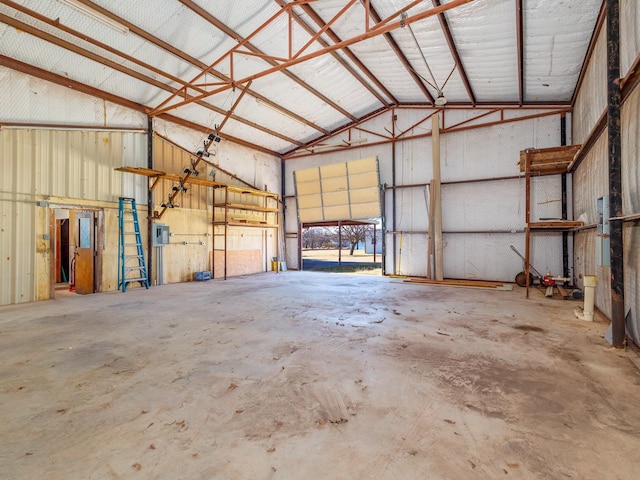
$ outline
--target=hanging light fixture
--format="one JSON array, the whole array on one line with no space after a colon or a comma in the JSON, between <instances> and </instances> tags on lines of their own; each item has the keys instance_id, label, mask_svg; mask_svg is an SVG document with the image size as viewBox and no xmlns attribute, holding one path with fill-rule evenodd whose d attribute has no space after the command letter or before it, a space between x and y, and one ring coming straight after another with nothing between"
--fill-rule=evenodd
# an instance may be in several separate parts
<instances>
[{"instance_id":1,"label":"hanging light fixture","mask_svg":"<svg viewBox=\"0 0 640 480\"><path fill-rule=\"evenodd\" d=\"M442 91L439 91L437 97L434 102L435 105L438 106L444 106L447 104L447 100Z\"/></svg>"}]
</instances>

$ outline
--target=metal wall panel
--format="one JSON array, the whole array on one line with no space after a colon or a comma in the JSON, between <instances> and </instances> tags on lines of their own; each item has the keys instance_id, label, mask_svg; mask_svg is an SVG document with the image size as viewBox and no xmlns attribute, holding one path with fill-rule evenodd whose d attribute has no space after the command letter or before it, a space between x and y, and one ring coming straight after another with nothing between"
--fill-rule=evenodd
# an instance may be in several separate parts
<instances>
[{"instance_id":1,"label":"metal wall panel","mask_svg":"<svg viewBox=\"0 0 640 480\"><path fill-rule=\"evenodd\" d=\"M621 77L626 76L631 66L636 58L640 53L640 2L637 0L621 0L620 5L620 37L622 40L620 48L621 60Z\"/></svg>"},{"instance_id":2,"label":"metal wall panel","mask_svg":"<svg viewBox=\"0 0 640 480\"><path fill-rule=\"evenodd\" d=\"M146 136L143 132L30 129L3 128L0 132L0 249L0 304L17 303L36 300L36 280L47 273L37 269L48 268L47 262L36 262L36 240L45 241L40 235L48 234L48 230L36 231L39 218L37 202L47 200L53 196L55 203L77 205L86 202L115 202L122 193L122 174L113 170L122 165L125 157L129 163L138 166L146 165ZM134 187L136 198L146 202L146 184ZM49 254L47 245L40 245L43 254ZM109 278L102 278L105 285L112 283Z\"/></svg>"},{"instance_id":3,"label":"metal wall panel","mask_svg":"<svg viewBox=\"0 0 640 480\"><path fill-rule=\"evenodd\" d=\"M623 211L624 215L640 214L640 120L637 115L640 110L640 87L636 87L623 105L621 113L622 159L622 189ZM640 345L640 222L633 222L624 226L624 270L625 292L625 313L630 312L629 325L629 332L637 346Z\"/></svg>"},{"instance_id":4,"label":"metal wall panel","mask_svg":"<svg viewBox=\"0 0 640 480\"><path fill-rule=\"evenodd\" d=\"M578 144L583 143L594 126L607 105L607 99L606 36L606 28L602 28L589 63L586 68L586 72L579 92L576 98L572 118L573 123L572 128L572 136L574 143Z\"/></svg>"}]
</instances>

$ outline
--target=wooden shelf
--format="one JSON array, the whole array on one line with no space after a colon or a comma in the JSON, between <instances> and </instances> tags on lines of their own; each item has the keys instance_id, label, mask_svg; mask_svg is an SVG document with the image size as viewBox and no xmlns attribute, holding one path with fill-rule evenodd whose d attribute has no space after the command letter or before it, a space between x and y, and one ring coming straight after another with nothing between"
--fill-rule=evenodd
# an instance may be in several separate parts
<instances>
[{"instance_id":1,"label":"wooden shelf","mask_svg":"<svg viewBox=\"0 0 640 480\"><path fill-rule=\"evenodd\" d=\"M566 146L537 149L528 149L520 152L520 159L519 163L521 172L537 175L549 175L566 173L569 166L580 149L581 145Z\"/></svg>"},{"instance_id":2,"label":"wooden shelf","mask_svg":"<svg viewBox=\"0 0 640 480\"><path fill-rule=\"evenodd\" d=\"M529 229L534 230L544 230L567 231L573 230L581 227L585 224L580 221L567 221L559 220L557 221L531 222L528 225Z\"/></svg>"},{"instance_id":3,"label":"wooden shelf","mask_svg":"<svg viewBox=\"0 0 640 480\"><path fill-rule=\"evenodd\" d=\"M249 227L272 228L276 228L279 226L278 224L262 222L242 221L229 221L225 222L221 221L219 222L213 222L213 226L219 226L242 227Z\"/></svg>"},{"instance_id":4,"label":"wooden shelf","mask_svg":"<svg viewBox=\"0 0 640 480\"><path fill-rule=\"evenodd\" d=\"M231 209L251 211L271 213L276 213L279 211L278 208L272 207L267 207L255 205L246 204L228 203L227 204L223 203L217 203L212 206L215 208L226 208Z\"/></svg>"}]
</instances>

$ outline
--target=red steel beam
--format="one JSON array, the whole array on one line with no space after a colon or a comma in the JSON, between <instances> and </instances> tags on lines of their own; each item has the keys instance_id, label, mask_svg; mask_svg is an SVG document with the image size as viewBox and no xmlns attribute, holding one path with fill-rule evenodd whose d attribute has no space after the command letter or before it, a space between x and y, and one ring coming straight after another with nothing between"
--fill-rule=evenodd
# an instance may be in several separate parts
<instances>
[{"instance_id":1,"label":"red steel beam","mask_svg":"<svg viewBox=\"0 0 640 480\"><path fill-rule=\"evenodd\" d=\"M144 114L147 110L147 107L143 105L110 93L54 73L19 61L1 54L0 55L0 66L24 73L41 79L73 90L82 93L99 98ZM211 133L211 128L167 114L162 114L158 118L205 133ZM224 139L233 143L251 148L273 156L280 157L279 153L260 146L229 135L224 135Z\"/></svg>"},{"instance_id":2,"label":"red steel beam","mask_svg":"<svg viewBox=\"0 0 640 480\"><path fill-rule=\"evenodd\" d=\"M518 82L519 104L523 106L525 93L524 90L524 35L523 12L523 0L516 0L516 36L517 54Z\"/></svg>"},{"instance_id":3,"label":"red steel beam","mask_svg":"<svg viewBox=\"0 0 640 480\"><path fill-rule=\"evenodd\" d=\"M571 106L575 105L578 93L581 89L582 84L596 44L605 22L606 16L606 0L603 0L598 18L590 40L588 48L582 65L577 83L573 95L571 102Z\"/></svg>"},{"instance_id":4,"label":"red steel beam","mask_svg":"<svg viewBox=\"0 0 640 480\"><path fill-rule=\"evenodd\" d=\"M528 120L549 116L565 114L571 110L569 106L565 108L559 108L545 112L537 113L520 117L503 118L479 124L467 125L465 121L458 125L441 129L440 133L452 133L482 128ZM426 133L400 137L396 134L392 138L379 141L347 146L324 150L320 153L306 153L300 152L308 146L306 146L301 149L292 150L281 155L282 160L288 160L315 155L331 153L333 152L358 148L370 147L429 137L431 136L431 131ZM336 130L332 135L336 135L354 127L348 126ZM375 116L390 110L380 111ZM518 111L522 111L522 108L517 108ZM321 139L326 141L326 138Z\"/></svg>"},{"instance_id":5,"label":"red steel beam","mask_svg":"<svg viewBox=\"0 0 640 480\"><path fill-rule=\"evenodd\" d=\"M239 42L238 46L242 46L255 54L264 55L259 49L251 44L248 40L264 28L264 25L253 32L246 38L244 38L217 19L206 10L190 0L178 0L182 3L227 35ZM295 82L349 119L355 120L355 117L336 103L312 87L292 73L280 67L281 63L267 57L262 57L272 68L268 69L269 73L280 71L290 79ZM241 81L234 81L232 77L225 87L221 91L231 88L232 84L238 85L260 77L260 75L253 78L248 78ZM190 83L194 82L220 61L220 59L211 66L204 69L202 73L195 77ZM165 103L176 97L175 95L162 103ZM286 4L290 6L293 4ZM230 53L229 51L225 56Z\"/></svg>"},{"instance_id":6,"label":"red steel beam","mask_svg":"<svg viewBox=\"0 0 640 480\"><path fill-rule=\"evenodd\" d=\"M476 105L476 99L465 69L461 59L456 45L451 32L450 27L444 13L438 14L438 19L450 50L451 54L454 59L457 68L472 105ZM436 7L441 5L441 0L432 0L433 5Z\"/></svg>"},{"instance_id":7,"label":"red steel beam","mask_svg":"<svg viewBox=\"0 0 640 480\"><path fill-rule=\"evenodd\" d=\"M236 85L244 84L250 80L261 78L276 72L281 72L292 66L305 62L336 50L339 50L357 43L411 24L445 11L473 1L474 0L453 0L446 4L408 17L400 22L390 23L380 27L375 27L369 31L330 46L322 50L293 58L287 61L243 78L235 80L229 84L203 94L196 95L191 99L182 101L168 105L178 94L173 95L149 114L156 115L171 110L229 89ZM229 59L232 66L233 54L239 49L235 47L216 60L209 68L213 68L223 60ZM208 68L195 77L190 83L194 83L208 72ZM189 2L192 0L179 0L183 2ZM205 10L204 14L210 16ZM181 90L186 90L186 87Z\"/></svg>"},{"instance_id":8,"label":"red steel beam","mask_svg":"<svg viewBox=\"0 0 640 480\"><path fill-rule=\"evenodd\" d=\"M388 105L389 101L394 104L399 103L394 96L385 86L362 62L349 47L341 50L356 66L388 99L385 99L370 85L360 77L346 61L335 52L331 52L331 55L340 63L368 90L384 105ZM321 29L325 24L323 20L311 6L305 4L302 8L305 12ZM297 21L299 25L312 35L316 33L297 13L291 12L292 17ZM328 29L326 33L332 41L337 43L342 40L332 29ZM316 40L325 48L330 45L320 37ZM284 0L275 0L280 6L284 5Z\"/></svg>"},{"instance_id":9,"label":"red steel beam","mask_svg":"<svg viewBox=\"0 0 640 480\"><path fill-rule=\"evenodd\" d=\"M145 75L132 69L85 49L75 44L57 37L18 20L0 13L0 21L15 28L96 62L137 79L147 84L168 92L173 93L179 91L175 88L165 83ZM267 128L238 116L232 115L234 120L273 136L294 144L302 145L300 142ZM203 107L223 115L227 115L226 111L207 102L202 101L198 101L197 104Z\"/></svg>"},{"instance_id":10,"label":"red steel beam","mask_svg":"<svg viewBox=\"0 0 640 480\"><path fill-rule=\"evenodd\" d=\"M76 0L79 2L128 28L130 32L140 37L163 50L168 52L187 63L200 69L206 69L208 65L193 57L181 50L153 35L101 6L94 3L90 0ZM293 112L286 109L255 91L249 91L248 94L258 99L263 103L283 112L287 116L320 132L327 134L328 130L322 128L303 117ZM210 70L209 73L226 83L232 81L229 77L215 70ZM0 0L0 3L7 3L9 0Z\"/></svg>"}]
</instances>

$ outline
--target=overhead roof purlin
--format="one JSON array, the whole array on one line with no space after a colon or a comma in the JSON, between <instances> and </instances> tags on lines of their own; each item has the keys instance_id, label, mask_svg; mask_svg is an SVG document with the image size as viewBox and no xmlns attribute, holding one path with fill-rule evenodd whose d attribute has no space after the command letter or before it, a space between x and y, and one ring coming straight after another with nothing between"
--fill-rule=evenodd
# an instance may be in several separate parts
<instances>
[{"instance_id":1,"label":"overhead roof purlin","mask_svg":"<svg viewBox=\"0 0 640 480\"><path fill-rule=\"evenodd\" d=\"M304 55L300 51L288 60L278 64L274 59L274 67L266 69L242 79L232 79L232 82L210 91L205 94L196 95L192 99L180 101L176 103L170 103L181 95L175 93L150 113L156 115L179 107L200 99L231 89L250 80L261 78L276 72L286 72L289 67L299 64L335 50L341 49L373 37L385 34L394 30L470 2L475 0L453 0L447 4L403 18L395 23L391 21L404 11L400 11L367 30L366 32L328 47L321 51ZM224 60L233 59L233 54L239 52L248 43L244 40L215 61L209 68L212 68ZM206 69L191 80L191 84L195 83L210 70ZM201 14L211 17L208 12L196 6ZM346 116L355 121L358 120L348 113ZM291 2L286 7L294 6L298 2ZM229 28L221 24L222 27L232 32ZM191 2L191 0L179 0L183 2ZM276 14L270 21L278 17ZM180 91L185 92L186 86ZM326 24L332 24L333 20Z\"/></svg>"},{"instance_id":2,"label":"overhead roof purlin","mask_svg":"<svg viewBox=\"0 0 640 480\"><path fill-rule=\"evenodd\" d=\"M239 42L245 41L240 35L211 15L211 14L191 0L178 0L183 4L201 16L229 36L235 39ZM346 117L356 121L355 117L330 99L300 79L292 73L285 70L280 71L284 74L333 108L338 111ZM244 47L253 52L262 55L263 53L249 42L245 42ZM261 57L272 66L277 66L278 64L275 60L271 60L267 58Z\"/></svg>"},{"instance_id":3,"label":"overhead roof purlin","mask_svg":"<svg viewBox=\"0 0 640 480\"><path fill-rule=\"evenodd\" d=\"M366 88L383 104L388 104L389 100L394 104L398 103L396 98L393 95L373 74L349 48L341 49L347 57L381 90L388 100L383 99L378 92L374 89L357 74L335 51L330 53L349 70L352 75L360 81L362 85ZM301 7L317 25L323 28L325 23L315 10L308 4ZM312 34L316 33L295 12L291 12L293 16L300 25ZM342 41L338 35L331 29L327 29L326 34L336 43ZM318 42L326 48L329 44L322 40L322 38L318 38ZM282 0L275 0L281 7L285 2Z\"/></svg>"}]
</instances>

